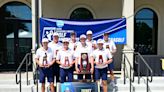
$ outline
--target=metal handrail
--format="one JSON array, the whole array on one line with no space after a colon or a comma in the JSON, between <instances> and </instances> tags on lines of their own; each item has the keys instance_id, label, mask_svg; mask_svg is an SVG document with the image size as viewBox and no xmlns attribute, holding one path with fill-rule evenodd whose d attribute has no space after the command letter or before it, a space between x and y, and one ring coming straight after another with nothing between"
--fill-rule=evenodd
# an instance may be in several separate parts
<instances>
[{"instance_id":1,"label":"metal handrail","mask_svg":"<svg viewBox=\"0 0 164 92\"><path fill-rule=\"evenodd\" d=\"M28 78L28 66L31 65L31 61L30 63L31 59L31 53L27 53L20 64L16 71L16 84L19 84L20 85L20 92L21 92L22 87L21 86L22 86L21 81L21 69L24 63L26 64L26 79L27 85L29 85ZM18 78L18 73L19 75L19 81Z\"/></svg>"},{"instance_id":2,"label":"metal handrail","mask_svg":"<svg viewBox=\"0 0 164 92\"><path fill-rule=\"evenodd\" d=\"M35 64L36 65L35 67L33 63L34 72L33 70L33 75L34 83L36 86L36 92L38 92L39 88L38 90L38 66L39 65Z\"/></svg>"},{"instance_id":3,"label":"metal handrail","mask_svg":"<svg viewBox=\"0 0 164 92\"><path fill-rule=\"evenodd\" d=\"M145 60L142 55L138 52L134 52L133 49L129 49L127 50L123 50L128 52L125 53L133 53L133 55L138 55L143 63L146 65L146 72L147 70L146 77L146 91L148 92L149 90L149 82L152 82L153 80L153 70L151 68ZM134 63L138 64L138 85L140 82L140 76L141 78L140 71L140 62L137 63L137 62ZM150 75L150 80L149 77L149 73ZM124 78L125 79L125 75ZM131 67L131 66L130 65L130 67ZM125 73L125 70L124 71ZM125 81L126 80L124 80L124 81ZM124 84L125 84L125 83L124 82Z\"/></svg>"},{"instance_id":4,"label":"metal handrail","mask_svg":"<svg viewBox=\"0 0 164 92\"><path fill-rule=\"evenodd\" d=\"M138 55L142 61L146 66L146 72L147 70L146 77L146 83L147 89L146 87L147 91L148 92L149 90L149 82L152 82L153 80L153 71L149 65L148 64L143 57L139 52L135 52L134 54ZM140 82L140 76L141 78L140 71L140 62L138 62L138 85ZM151 75L149 80L149 73L150 71L150 75Z\"/></svg>"},{"instance_id":5,"label":"metal handrail","mask_svg":"<svg viewBox=\"0 0 164 92\"><path fill-rule=\"evenodd\" d=\"M130 92L132 92L132 82L134 82L134 69L130 63L129 59L128 58L125 53L126 52L122 52L123 56L123 63L124 67L123 65L124 73L124 84L126 84L126 81L125 70L126 72L125 68L127 68L126 65L126 60L128 65L129 65L130 71L130 75L129 79L130 89L129 88ZM133 72L133 77L132 74L132 70Z\"/></svg>"}]
</instances>

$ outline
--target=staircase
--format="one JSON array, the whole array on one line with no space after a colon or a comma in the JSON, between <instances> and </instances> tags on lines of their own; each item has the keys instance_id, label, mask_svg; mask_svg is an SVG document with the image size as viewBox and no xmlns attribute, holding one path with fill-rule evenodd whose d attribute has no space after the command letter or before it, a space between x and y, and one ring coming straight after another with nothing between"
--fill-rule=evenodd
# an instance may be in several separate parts
<instances>
[{"instance_id":1,"label":"staircase","mask_svg":"<svg viewBox=\"0 0 164 92\"><path fill-rule=\"evenodd\" d=\"M15 73L11 72L9 73L0 73L0 92L19 92L19 84L18 86L15 82ZM124 82L122 77L116 77L116 87L111 87L109 84L108 87L109 92L130 92L129 89L130 85L129 87L129 81L130 80L126 79L126 83L124 86L124 83L122 82ZM29 84L27 87L26 80L26 73L22 73L22 92L37 92L36 89L36 84L35 86L33 80L33 76L32 72L29 72ZM153 82L151 83L149 83L150 91L148 92L164 92L164 77L153 77ZM132 83L133 87L133 91L131 92L146 92L146 79L145 77L141 78L140 84L138 84L138 79L136 76L135 79L134 83ZM41 86L39 83L39 92L41 92L40 88ZM46 86L47 88L48 86L48 82Z\"/></svg>"},{"instance_id":2,"label":"staircase","mask_svg":"<svg viewBox=\"0 0 164 92\"><path fill-rule=\"evenodd\" d=\"M109 90L109 92L129 92L129 86L130 88L129 81L128 79L126 79L126 84L124 84L124 82L123 78L116 78L116 87L112 88L111 89L110 85L108 86ZM163 80L164 82L164 77L153 77L153 79L152 83L149 83L149 90L150 88L149 92L164 92L164 84ZM141 92L146 92L146 78L144 77L140 79L140 84L138 84L138 77L135 77L135 80L133 84L132 82L132 90L131 92Z\"/></svg>"},{"instance_id":3,"label":"staircase","mask_svg":"<svg viewBox=\"0 0 164 92\"><path fill-rule=\"evenodd\" d=\"M108 85L108 92L147 92L146 79L146 77L141 77L140 82L140 84L138 84L138 77L134 77L134 83L133 81L131 91L129 90L131 81L128 80L130 79L126 79L126 84L124 84L124 77L122 76L121 75L121 71L116 78L116 86L112 87L109 82ZM21 72L21 68L24 63L26 63L26 67L28 67L30 63L29 63L32 59L27 60L28 56L30 57L31 54L29 53L28 52L22 61L22 62L18 68L16 72L17 77L17 81L19 85L19 75L20 71L22 76L21 78L22 82L22 92L37 92L36 89L36 85L34 85L33 76L33 72L29 72L28 77L29 75L29 82L28 80L29 85L27 85L26 76L27 78L26 73ZM20 92L20 86L16 84L15 72L8 72L6 73L0 73L0 92ZM164 77L161 76L161 77L154 76L153 79L154 80L150 83L148 88L149 88L148 92L164 92ZM125 65L125 60L126 58L126 63L129 64L130 68L129 70L131 71L135 71L134 70L129 61L125 53L124 52L123 67L124 75L125 77L126 72L125 68L128 68ZM152 70L143 58L139 53L133 53L139 55L142 60L143 60L142 62L146 65L145 70L149 71L151 74L152 76ZM39 87L38 92L41 92L41 84L39 84ZM48 90L48 83L46 83L46 86ZM130 76L132 77L132 72L130 72ZM73 77L75 78L78 76L76 75ZM47 89L46 92L49 92ZM26 68L27 70L28 72L28 68ZM108 80L110 80L109 78ZM131 80L133 80L132 78Z\"/></svg>"},{"instance_id":4,"label":"staircase","mask_svg":"<svg viewBox=\"0 0 164 92\"><path fill-rule=\"evenodd\" d=\"M19 85L16 84L15 79L15 72L10 72L6 73L0 73L0 92L19 92ZM31 88L33 85L32 76L32 72L30 72L29 75L30 80L29 83L31 85L27 86L26 80L26 76L25 73L22 73L22 92L31 92Z\"/></svg>"}]
</instances>

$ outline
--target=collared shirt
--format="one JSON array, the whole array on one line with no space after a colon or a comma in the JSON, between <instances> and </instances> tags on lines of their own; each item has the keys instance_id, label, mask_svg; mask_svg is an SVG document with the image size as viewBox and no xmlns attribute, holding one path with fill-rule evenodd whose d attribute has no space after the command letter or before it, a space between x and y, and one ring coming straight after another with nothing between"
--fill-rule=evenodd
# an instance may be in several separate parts
<instances>
[{"instance_id":1,"label":"collared shirt","mask_svg":"<svg viewBox=\"0 0 164 92\"><path fill-rule=\"evenodd\" d=\"M54 43L53 41L49 43L48 46L49 47L51 48L54 54L55 59L56 57L58 52L62 47L62 43L58 42L59 43Z\"/></svg>"},{"instance_id":2,"label":"collared shirt","mask_svg":"<svg viewBox=\"0 0 164 92\"><path fill-rule=\"evenodd\" d=\"M76 58L79 58L78 64L80 64L81 60L81 55L85 53L87 54L88 59L89 61L90 56L92 51L86 43L86 46L83 46L81 45L77 47L75 55Z\"/></svg>"},{"instance_id":3,"label":"collared shirt","mask_svg":"<svg viewBox=\"0 0 164 92\"><path fill-rule=\"evenodd\" d=\"M53 52L52 52L51 48L47 47L49 48L46 50L42 47L38 49L37 49L35 57L37 59L39 59L39 62L44 65L46 64L45 62L47 61L47 64L51 64L50 63L50 61L51 63L54 58ZM48 57L46 59L46 61L44 61L44 57Z\"/></svg>"},{"instance_id":4,"label":"collared shirt","mask_svg":"<svg viewBox=\"0 0 164 92\"><path fill-rule=\"evenodd\" d=\"M112 40L108 39L107 43L104 39L104 45L102 46L106 49L109 49L110 52L114 52L112 51L117 49L115 44Z\"/></svg>"},{"instance_id":5,"label":"collared shirt","mask_svg":"<svg viewBox=\"0 0 164 92\"><path fill-rule=\"evenodd\" d=\"M59 51L57 54L56 60L58 60L63 64L71 64L72 63L74 58L73 53L74 52L70 50L72 49L64 50L64 48L63 48L60 50Z\"/></svg>"},{"instance_id":6,"label":"collared shirt","mask_svg":"<svg viewBox=\"0 0 164 92\"><path fill-rule=\"evenodd\" d=\"M89 41L87 38L86 43L89 47L91 50L92 48L92 52L94 50L93 45L96 45L96 41L94 40Z\"/></svg>"},{"instance_id":7,"label":"collared shirt","mask_svg":"<svg viewBox=\"0 0 164 92\"><path fill-rule=\"evenodd\" d=\"M109 65L105 64L104 65L103 63L107 61L107 60L112 58L112 56L109 50L104 49L100 50L101 49L96 49L96 51L95 49L91 55L94 59L97 64L97 62L102 63L102 65L103 66L97 66L96 64L95 68L101 68L99 69L105 68ZM100 62L100 60L101 60L101 61Z\"/></svg>"},{"instance_id":8,"label":"collared shirt","mask_svg":"<svg viewBox=\"0 0 164 92\"><path fill-rule=\"evenodd\" d=\"M69 46L68 47L73 51L75 51L77 47L78 43L77 41L73 42L72 39L69 43Z\"/></svg>"}]
</instances>

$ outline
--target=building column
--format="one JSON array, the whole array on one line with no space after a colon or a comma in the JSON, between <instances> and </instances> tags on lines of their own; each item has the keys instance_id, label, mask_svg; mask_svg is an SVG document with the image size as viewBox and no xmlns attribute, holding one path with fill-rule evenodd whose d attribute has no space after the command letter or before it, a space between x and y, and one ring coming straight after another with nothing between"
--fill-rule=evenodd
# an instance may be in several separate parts
<instances>
[{"instance_id":1,"label":"building column","mask_svg":"<svg viewBox=\"0 0 164 92\"><path fill-rule=\"evenodd\" d=\"M35 52L37 46L36 45L36 7L35 9L36 5L35 2L36 4L36 0L31 0L32 14L32 53L36 53Z\"/></svg>"},{"instance_id":2,"label":"building column","mask_svg":"<svg viewBox=\"0 0 164 92\"><path fill-rule=\"evenodd\" d=\"M133 51L131 49L135 48L134 47L134 0L122 0L123 7L122 10L123 8L122 12L122 16L126 18L127 28L127 44L125 45L124 46L123 50L130 50L130 51L131 52L126 54L130 62L132 67L133 67ZM128 68L127 66L128 70L127 68L128 72L126 73L130 74L130 70L128 65L127 63Z\"/></svg>"},{"instance_id":3,"label":"building column","mask_svg":"<svg viewBox=\"0 0 164 92\"><path fill-rule=\"evenodd\" d=\"M33 60L34 62L34 55L36 51L37 48L39 48L39 31L40 33L39 28L39 19L41 16L41 12L40 14L41 9L38 8L40 8L41 0L31 0L32 5L31 3L32 7L32 48ZM33 62L34 66L33 69L36 68L35 62L34 64Z\"/></svg>"}]
</instances>

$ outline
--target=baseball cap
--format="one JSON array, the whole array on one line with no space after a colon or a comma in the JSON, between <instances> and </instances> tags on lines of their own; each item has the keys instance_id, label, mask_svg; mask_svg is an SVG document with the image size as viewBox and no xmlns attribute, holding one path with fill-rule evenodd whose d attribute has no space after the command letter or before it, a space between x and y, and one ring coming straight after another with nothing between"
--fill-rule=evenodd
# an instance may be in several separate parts
<instances>
[{"instance_id":1,"label":"baseball cap","mask_svg":"<svg viewBox=\"0 0 164 92\"><path fill-rule=\"evenodd\" d=\"M86 38L86 35L82 34L81 36L80 34L80 40L82 38Z\"/></svg>"},{"instance_id":2,"label":"baseball cap","mask_svg":"<svg viewBox=\"0 0 164 92\"><path fill-rule=\"evenodd\" d=\"M105 42L101 39L98 39L97 42L97 44L102 43L103 43Z\"/></svg>"},{"instance_id":3,"label":"baseball cap","mask_svg":"<svg viewBox=\"0 0 164 92\"><path fill-rule=\"evenodd\" d=\"M91 30L88 30L86 34L88 35L89 34L93 34Z\"/></svg>"},{"instance_id":4,"label":"baseball cap","mask_svg":"<svg viewBox=\"0 0 164 92\"><path fill-rule=\"evenodd\" d=\"M50 41L46 38L44 38L43 37L42 42L48 42Z\"/></svg>"},{"instance_id":5,"label":"baseball cap","mask_svg":"<svg viewBox=\"0 0 164 92\"><path fill-rule=\"evenodd\" d=\"M67 38L63 38L62 42L64 43L65 42L69 42L69 39Z\"/></svg>"},{"instance_id":6,"label":"baseball cap","mask_svg":"<svg viewBox=\"0 0 164 92\"><path fill-rule=\"evenodd\" d=\"M60 35L56 32L52 35L54 36L58 36Z\"/></svg>"}]
</instances>

